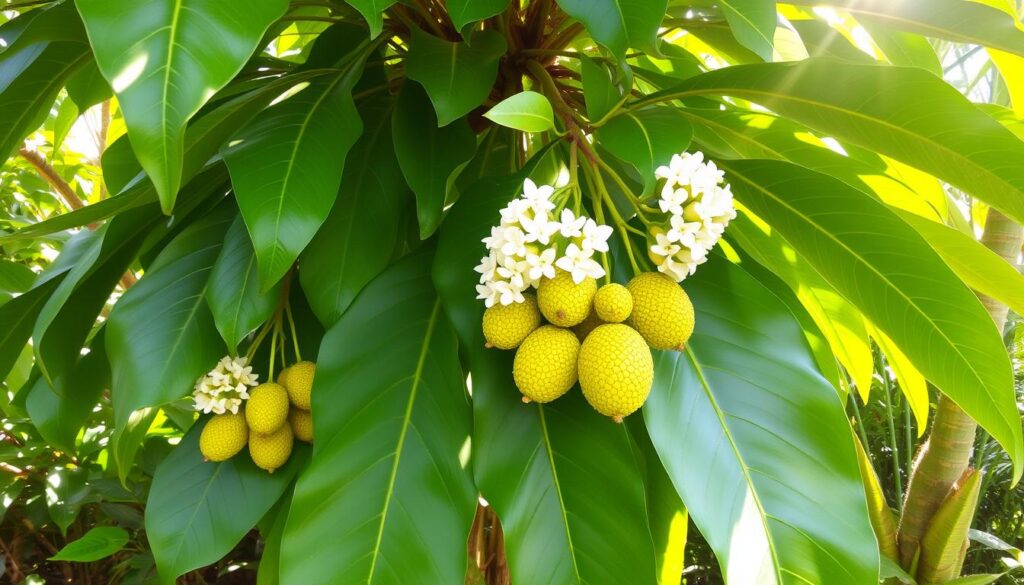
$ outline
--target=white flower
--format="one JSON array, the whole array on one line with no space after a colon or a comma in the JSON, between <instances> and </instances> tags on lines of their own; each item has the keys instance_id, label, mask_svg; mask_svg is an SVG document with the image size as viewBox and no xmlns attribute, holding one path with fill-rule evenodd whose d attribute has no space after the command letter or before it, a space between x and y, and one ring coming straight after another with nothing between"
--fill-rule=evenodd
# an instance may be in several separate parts
<instances>
[{"instance_id":1,"label":"white flower","mask_svg":"<svg viewBox=\"0 0 1024 585\"><path fill-rule=\"evenodd\" d=\"M481 275L479 282L482 283L492 280L496 277L496 271L498 264L496 254L493 252L481 259L480 264L473 269Z\"/></svg>"},{"instance_id":2,"label":"white flower","mask_svg":"<svg viewBox=\"0 0 1024 585\"><path fill-rule=\"evenodd\" d=\"M583 240L583 248L594 250L601 252L608 252L609 248L607 242L613 232L613 228L610 226L597 224L594 220L588 218L582 230Z\"/></svg>"},{"instance_id":3,"label":"white flower","mask_svg":"<svg viewBox=\"0 0 1024 585\"><path fill-rule=\"evenodd\" d=\"M549 200L554 192L554 188L549 185L542 185L538 187L533 181L527 178L524 182L522 200L536 211L546 212L555 209L555 204Z\"/></svg>"},{"instance_id":4,"label":"white flower","mask_svg":"<svg viewBox=\"0 0 1024 585\"><path fill-rule=\"evenodd\" d=\"M220 360L214 368L195 383L193 393L193 401L195 410L205 413L223 414L228 411L237 413L238 409L249 396L248 388L257 385L258 374L252 373L252 367L247 365L247 358L226 356Z\"/></svg>"},{"instance_id":5,"label":"white flower","mask_svg":"<svg viewBox=\"0 0 1024 585\"><path fill-rule=\"evenodd\" d=\"M554 278L556 274L555 266L556 256L557 252L555 248L547 248L539 254L527 254L526 261L528 267L527 274L529 281L533 282L537 282L543 277L550 278Z\"/></svg>"},{"instance_id":6,"label":"white flower","mask_svg":"<svg viewBox=\"0 0 1024 585\"><path fill-rule=\"evenodd\" d=\"M667 257L658 267L659 271L671 277L677 282L679 282L683 280L692 273L690 265L682 262L678 262L672 257Z\"/></svg>"},{"instance_id":7,"label":"white flower","mask_svg":"<svg viewBox=\"0 0 1024 585\"><path fill-rule=\"evenodd\" d=\"M559 226L558 222L549 221L547 211L539 211L531 218L525 218L520 222L526 233L525 241L530 242L538 242L545 245L550 244L550 237L559 231Z\"/></svg>"},{"instance_id":8,"label":"white flower","mask_svg":"<svg viewBox=\"0 0 1024 585\"><path fill-rule=\"evenodd\" d=\"M477 293L478 293L476 298L485 302L485 307L489 308L495 305L498 301L500 297L499 291L493 286L494 282L484 282L476 286Z\"/></svg>"},{"instance_id":9,"label":"white flower","mask_svg":"<svg viewBox=\"0 0 1024 585\"><path fill-rule=\"evenodd\" d=\"M587 220L585 216L576 217L572 211L568 209L563 209L561 213L560 222L560 232L563 237L568 238L573 238L580 237Z\"/></svg>"},{"instance_id":10,"label":"white flower","mask_svg":"<svg viewBox=\"0 0 1024 585\"><path fill-rule=\"evenodd\" d=\"M602 266L592 258L593 250L586 250L579 248L575 243L571 243L566 247L565 255L557 260L555 264L557 267L571 274L574 281L577 285L588 277L597 279L604 276L605 272Z\"/></svg>"},{"instance_id":11,"label":"white flower","mask_svg":"<svg viewBox=\"0 0 1024 585\"><path fill-rule=\"evenodd\" d=\"M681 249L681 246L673 243L665 234L658 233L655 237L656 239L656 244L650 247L651 252L662 257L671 257L678 253Z\"/></svg>"},{"instance_id":12,"label":"white flower","mask_svg":"<svg viewBox=\"0 0 1024 585\"><path fill-rule=\"evenodd\" d=\"M683 215L683 208L690 196L689 189L685 188L671 189L663 190L661 199L659 201L659 206L664 213L670 213L674 215Z\"/></svg>"},{"instance_id":13,"label":"white flower","mask_svg":"<svg viewBox=\"0 0 1024 585\"><path fill-rule=\"evenodd\" d=\"M496 281L493 286L499 296L499 302L503 305L507 305L524 302L525 298L522 293L523 288L510 282L502 281Z\"/></svg>"},{"instance_id":14,"label":"white flower","mask_svg":"<svg viewBox=\"0 0 1024 585\"><path fill-rule=\"evenodd\" d=\"M527 243L526 236L522 229L512 227L504 229L503 237L504 241L500 249L501 253L507 256L525 256Z\"/></svg>"}]
</instances>

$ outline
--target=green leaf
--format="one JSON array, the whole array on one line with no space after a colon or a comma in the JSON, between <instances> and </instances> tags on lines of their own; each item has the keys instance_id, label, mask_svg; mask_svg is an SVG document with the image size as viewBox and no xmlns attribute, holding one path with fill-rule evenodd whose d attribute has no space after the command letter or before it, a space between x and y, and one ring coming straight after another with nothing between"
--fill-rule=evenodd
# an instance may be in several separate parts
<instances>
[{"instance_id":1,"label":"green leaf","mask_svg":"<svg viewBox=\"0 0 1024 585\"><path fill-rule=\"evenodd\" d=\"M484 250L479 239L497 219L499 210L520 191L536 160L547 151L540 151L518 175L480 180L456 205L441 231L434 267L434 280L469 359L473 392L473 468L477 486L501 519L511 579L515 583L624 583L647 584L656 583L655 558L642 478L627 429L595 413L575 390L552 404L524 406L511 376L513 353L485 349L480 325L484 304L474 298L477 275L473 270ZM602 500L616 505L596 505L592 497L594 486L601 486Z\"/></svg>"},{"instance_id":2,"label":"green leaf","mask_svg":"<svg viewBox=\"0 0 1024 585\"><path fill-rule=\"evenodd\" d=\"M446 126L481 105L488 97L497 75L499 59L506 52L505 38L493 30L486 30L475 33L469 42L450 42L413 28L410 46L405 62L408 77L420 83L430 97L437 115L437 126Z\"/></svg>"},{"instance_id":3,"label":"green leaf","mask_svg":"<svg viewBox=\"0 0 1024 585\"><path fill-rule=\"evenodd\" d=\"M429 277L431 255L422 252L407 257L374 279L324 337L319 354L312 406L316 436L314 461L297 482L281 550L281 581L285 583L339 582L390 583L404 582L449 583L463 582L466 566L466 537L473 519L476 497L468 466L471 417L454 334L444 317Z\"/></svg>"},{"instance_id":4,"label":"green leaf","mask_svg":"<svg viewBox=\"0 0 1024 585\"><path fill-rule=\"evenodd\" d=\"M731 30L738 42L755 53L765 61L771 61L773 57L774 34L776 28L777 14L775 0L721 0L720 4L722 11Z\"/></svg>"},{"instance_id":5,"label":"green leaf","mask_svg":"<svg viewBox=\"0 0 1024 585\"><path fill-rule=\"evenodd\" d=\"M642 1L620 0L557 0L558 5L572 17L582 22L594 40L607 48L619 59L623 59L629 47L648 53L658 54L657 41L657 33L667 9L667 0L646 0Z\"/></svg>"},{"instance_id":6,"label":"green leaf","mask_svg":"<svg viewBox=\"0 0 1024 585\"><path fill-rule=\"evenodd\" d=\"M651 439L694 521L719 559L726 580L735 583L772 582L839 583L862 584L877 582L879 553L869 520L851 431L838 396L817 370L798 325L778 299L737 266L715 256L685 286L697 310L696 329L685 352L656 352L654 387L643 411Z\"/></svg>"},{"instance_id":7,"label":"green leaf","mask_svg":"<svg viewBox=\"0 0 1024 585\"><path fill-rule=\"evenodd\" d=\"M684 555L688 529L688 514L649 437L642 417L631 417L627 424L636 447L638 461L642 461L648 514L650 519L651 534L655 549L659 585L678 585L685 566Z\"/></svg>"},{"instance_id":8,"label":"green leaf","mask_svg":"<svg viewBox=\"0 0 1024 585\"><path fill-rule=\"evenodd\" d=\"M379 36L382 30L383 24L383 13L386 9L395 4L397 0L345 0L348 4L356 8L368 23L370 31L370 37L375 38Z\"/></svg>"},{"instance_id":9,"label":"green leaf","mask_svg":"<svg viewBox=\"0 0 1024 585\"><path fill-rule=\"evenodd\" d=\"M80 538L68 544L48 560L55 561L94 562L107 557L119 551L128 543L129 535L127 531L122 528L114 526L101 526L92 528Z\"/></svg>"},{"instance_id":10,"label":"green leaf","mask_svg":"<svg viewBox=\"0 0 1024 585\"><path fill-rule=\"evenodd\" d=\"M998 574L979 574L960 577L946 582L942 585L988 585L997 582L1006 573L1002 573Z\"/></svg>"},{"instance_id":11,"label":"green leaf","mask_svg":"<svg viewBox=\"0 0 1024 585\"><path fill-rule=\"evenodd\" d=\"M257 576L256 585L280 585L280 551L285 527L293 496L293 490L289 490L286 494L278 500L277 505L266 516L273 516L269 529L260 528L264 539L264 547L257 570Z\"/></svg>"},{"instance_id":12,"label":"green leaf","mask_svg":"<svg viewBox=\"0 0 1024 585\"><path fill-rule=\"evenodd\" d=\"M944 583L958 576L961 570L968 540L968 531L976 513L981 487L982 471L968 468L935 512L921 541L917 574L923 583Z\"/></svg>"},{"instance_id":13,"label":"green leaf","mask_svg":"<svg viewBox=\"0 0 1024 585\"><path fill-rule=\"evenodd\" d=\"M689 144L692 136L692 127L677 108L660 107L631 112L624 112L610 119L598 132L599 144L617 157L627 162L635 168L644 181L644 193L649 194L653 192L655 181L655 170L658 166L667 165L673 155L684 152Z\"/></svg>"},{"instance_id":14,"label":"green leaf","mask_svg":"<svg viewBox=\"0 0 1024 585\"><path fill-rule=\"evenodd\" d=\"M225 233L234 217L234 208L223 204L218 210L185 229L157 257L137 284L130 288L115 305L108 319L106 345L112 368L112 399L117 427L125 426L134 411L171 402L187 395L195 381L224 355L224 349L205 298L210 273L221 248Z\"/></svg>"},{"instance_id":15,"label":"green leaf","mask_svg":"<svg viewBox=\"0 0 1024 585\"><path fill-rule=\"evenodd\" d=\"M633 77L631 69L624 65L618 70L610 70L611 64L591 58L581 53L580 58L580 69L582 86L588 118L595 123L605 117L621 99L624 91L630 91L633 84Z\"/></svg>"},{"instance_id":16,"label":"green leaf","mask_svg":"<svg viewBox=\"0 0 1024 585\"><path fill-rule=\"evenodd\" d=\"M553 111L550 102L541 94L531 91L524 91L507 98L497 104L484 114L484 117L500 125L525 132L537 133L554 129Z\"/></svg>"},{"instance_id":17,"label":"green leaf","mask_svg":"<svg viewBox=\"0 0 1024 585\"><path fill-rule=\"evenodd\" d=\"M916 585L916 580L904 571L900 565L895 561L882 555L881 559L879 576L882 583L886 583L888 579L896 579L898 583L903 583L909 585Z\"/></svg>"},{"instance_id":18,"label":"green leaf","mask_svg":"<svg viewBox=\"0 0 1024 585\"><path fill-rule=\"evenodd\" d=\"M50 517L60 530L62 534L66 534L67 529L77 517L83 505L90 495L90 487L86 480L89 472L85 467L69 467L57 466L49 469L46 475L45 498L48 511Z\"/></svg>"},{"instance_id":19,"label":"green leaf","mask_svg":"<svg viewBox=\"0 0 1024 585\"><path fill-rule=\"evenodd\" d=\"M476 139L467 122L463 119L443 127L438 127L429 103L422 89L414 84L407 84L399 96L392 120L392 131L395 151L403 176L415 195L421 238L428 238L440 224L445 203L453 198L454 182L459 172L472 158L477 146Z\"/></svg>"},{"instance_id":20,"label":"green leaf","mask_svg":"<svg viewBox=\"0 0 1024 585\"><path fill-rule=\"evenodd\" d=\"M4 323L4 327L0 329L0 379L6 378L30 338L35 320L63 276L40 283L34 288L0 306L0 322Z\"/></svg>"},{"instance_id":21,"label":"green leaf","mask_svg":"<svg viewBox=\"0 0 1024 585\"><path fill-rule=\"evenodd\" d=\"M29 266L8 260L0 260L0 290L11 293L23 293L31 288L36 278L36 274Z\"/></svg>"},{"instance_id":22,"label":"green leaf","mask_svg":"<svg viewBox=\"0 0 1024 585\"><path fill-rule=\"evenodd\" d=\"M163 583L174 583L177 576L219 560L234 548L285 491L299 468L308 457L309 448L297 443L287 465L271 474L255 466L246 450L227 461L217 463L204 461L198 447L202 424L196 424L171 453L157 468L145 507L146 534Z\"/></svg>"},{"instance_id":23,"label":"green leaf","mask_svg":"<svg viewBox=\"0 0 1024 585\"><path fill-rule=\"evenodd\" d=\"M354 55L341 72L332 77L315 79L293 96L270 107L234 138L223 152L242 215L254 243L261 291L266 291L283 277L326 219L336 198L347 153L362 132L362 124L352 98L352 89L361 74L366 51L359 55Z\"/></svg>"},{"instance_id":24,"label":"green leaf","mask_svg":"<svg viewBox=\"0 0 1024 585\"><path fill-rule=\"evenodd\" d=\"M68 78L66 88L70 99L77 107L80 112L84 112L93 106L111 97L112 93L111 87L103 77L94 59L85 63L81 68Z\"/></svg>"},{"instance_id":25,"label":"green leaf","mask_svg":"<svg viewBox=\"0 0 1024 585\"><path fill-rule=\"evenodd\" d=\"M399 220L402 212L412 200L398 164L392 139L392 114L395 104L394 100L373 100L360 113L366 121L366 128L347 158L337 199L326 221L301 255L299 276L303 291L317 317L325 327L330 327L338 320L364 286L387 266L397 245L399 234Z\"/></svg>"},{"instance_id":26,"label":"green leaf","mask_svg":"<svg viewBox=\"0 0 1024 585\"><path fill-rule=\"evenodd\" d=\"M862 311L873 324L886 333L927 378L991 433L1010 454L1019 478L1024 450L1009 361L999 334L978 300L915 231L872 197L831 177L787 163L772 161L720 161L739 201L779 232L836 290Z\"/></svg>"},{"instance_id":27,"label":"green leaf","mask_svg":"<svg viewBox=\"0 0 1024 585\"><path fill-rule=\"evenodd\" d=\"M253 53L269 25L284 13L288 3L284 0L256 0L243 4L199 2L195 0L143 0L126 5L118 0L77 0L76 4L84 22L97 64L116 94L127 123L129 137L139 161L153 182L165 213L170 213L181 185L185 128L187 122L212 95L234 77Z\"/></svg>"},{"instance_id":28,"label":"green leaf","mask_svg":"<svg viewBox=\"0 0 1024 585\"><path fill-rule=\"evenodd\" d=\"M499 14L504 11L509 4L509 0L447 0L446 5L447 11L452 23L458 31L463 32L467 25L486 19Z\"/></svg>"},{"instance_id":29,"label":"green leaf","mask_svg":"<svg viewBox=\"0 0 1024 585\"><path fill-rule=\"evenodd\" d=\"M986 201L1019 221L1024 221L1024 168L1017 163L1024 158L1024 144L1008 130L970 103L956 90L926 71L916 68L852 64L830 59L814 58L802 62L733 66L704 74L640 101L656 101L668 98L702 95L726 95L750 100L827 134L902 161L945 180Z\"/></svg>"},{"instance_id":30,"label":"green leaf","mask_svg":"<svg viewBox=\"0 0 1024 585\"><path fill-rule=\"evenodd\" d=\"M265 293L260 293L253 247L240 215L231 225L226 234L223 246L210 274L210 284L206 291L206 298L217 328L231 353L235 356L239 344L245 337L271 316L280 296L280 285L275 285Z\"/></svg>"}]
</instances>

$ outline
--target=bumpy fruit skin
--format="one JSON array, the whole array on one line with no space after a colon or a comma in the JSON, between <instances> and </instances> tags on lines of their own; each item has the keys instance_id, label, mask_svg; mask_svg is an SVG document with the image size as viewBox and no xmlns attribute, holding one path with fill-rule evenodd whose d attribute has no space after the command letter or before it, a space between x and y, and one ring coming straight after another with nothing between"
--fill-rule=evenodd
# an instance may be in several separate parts
<instances>
[{"instance_id":1,"label":"bumpy fruit skin","mask_svg":"<svg viewBox=\"0 0 1024 585\"><path fill-rule=\"evenodd\" d=\"M646 272L637 276L628 283L627 287L633 298L633 308L629 323L640 333L650 346L657 349L674 350L682 350L694 330L694 310L690 299L679 285L668 276L654 272Z\"/></svg>"},{"instance_id":2,"label":"bumpy fruit skin","mask_svg":"<svg viewBox=\"0 0 1024 585\"><path fill-rule=\"evenodd\" d=\"M250 430L258 434L266 435L276 431L283 426L287 418L289 410L288 394L284 387L276 383L265 383L258 386L251 391L245 409L245 418Z\"/></svg>"},{"instance_id":3,"label":"bumpy fruit skin","mask_svg":"<svg viewBox=\"0 0 1024 585\"><path fill-rule=\"evenodd\" d=\"M525 302L508 305L497 304L487 309L483 316L482 327L485 338L489 345L504 350L513 349L519 346L531 332L541 325L541 317L536 298L532 295L524 295Z\"/></svg>"},{"instance_id":4,"label":"bumpy fruit skin","mask_svg":"<svg viewBox=\"0 0 1024 585\"><path fill-rule=\"evenodd\" d=\"M315 363L308 361L301 361L283 370L277 382L286 388L288 396L292 404L303 410L311 410L311 391L316 368Z\"/></svg>"},{"instance_id":5,"label":"bumpy fruit skin","mask_svg":"<svg viewBox=\"0 0 1024 585\"><path fill-rule=\"evenodd\" d=\"M534 401L541 403L547 403L565 394L577 381L577 371L576 366L580 344L573 332L546 324L531 333L517 350L513 365L513 375L515 383L524 396L524 402Z\"/></svg>"},{"instance_id":6,"label":"bumpy fruit skin","mask_svg":"<svg viewBox=\"0 0 1024 585\"><path fill-rule=\"evenodd\" d=\"M294 441L293 432L290 425L285 424L273 433L266 435L255 434L250 437L249 446L250 455L254 463L259 467L271 473L286 463L292 451Z\"/></svg>"},{"instance_id":7,"label":"bumpy fruit skin","mask_svg":"<svg viewBox=\"0 0 1024 585\"><path fill-rule=\"evenodd\" d=\"M289 422L295 438L304 442L311 443L313 439L313 423L311 413L312 412L296 408L292 408L289 417Z\"/></svg>"},{"instance_id":8,"label":"bumpy fruit skin","mask_svg":"<svg viewBox=\"0 0 1024 585\"><path fill-rule=\"evenodd\" d=\"M204 427L200 436L199 445L200 450L205 459L216 462L224 461L232 457L244 448L249 438L249 432L244 415L227 413L213 416Z\"/></svg>"},{"instance_id":9,"label":"bumpy fruit skin","mask_svg":"<svg viewBox=\"0 0 1024 585\"><path fill-rule=\"evenodd\" d=\"M560 327L571 327L580 323L587 317L591 310L597 287L596 281L592 278L587 278L577 285L573 280L570 273L559 269L554 278L543 278L538 287L537 300L542 313L549 322Z\"/></svg>"},{"instance_id":10,"label":"bumpy fruit skin","mask_svg":"<svg viewBox=\"0 0 1024 585\"><path fill-rule=\"evenodd\" d=\"M600 413L613 418L616 422L640 408L648 397L653 383L653 361L651 352L642 336L627 324L608 324L597 327L587 338L579 351L578 372L581 389L587 401Z\"/></svg>"},{"instance_id":11,"label":"bumpy fruit skin","mask_svg":"<svg viewBox=\"0 0 1024 585\"><path fill-rule=\"evenodd\" d=\"M605 323L598 316L596 312L592 310L585 320L572 328L578 339L582 343L589 334L597 327Z\"/></svg>"},{"instance_id":12,"label":"bumpy fruit skin","mask_svg":"<svg viewBox=\"0 0 1024 585\"><path fill-rule=\"evenodd\" d=\"M594 296L594 311L600 319L608 323L619 323L625 321L631 314L633 307L633 301L632 296L627 288L621 284L611 283L600 287Z\"/></svg>"}]
</instances>

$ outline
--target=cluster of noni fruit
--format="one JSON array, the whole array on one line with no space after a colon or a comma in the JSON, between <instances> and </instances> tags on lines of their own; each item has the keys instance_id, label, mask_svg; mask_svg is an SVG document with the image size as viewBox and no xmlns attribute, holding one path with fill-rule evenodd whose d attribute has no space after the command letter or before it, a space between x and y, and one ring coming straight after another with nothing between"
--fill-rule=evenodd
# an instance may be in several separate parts
<instances>
[{"instance_id":1,"label":"cluster of noni fruit","mask_svg":"<svg viewBox=\"0 0 1024 585\"><path fill-rule=\"evenodd\" d=\"M311 391L316 364L309 361L300 361L281 371L276 381L256 385L257 376L244 358L224 357L216 367L196 383L192 398L197 411L213 414L200 434L199 449L206 460L215 462L224 461L236 455L248 444L250 457L257 466L271 473L286 463L292 452L294 439L312 443Z\"/></svg>"}]
</instances>

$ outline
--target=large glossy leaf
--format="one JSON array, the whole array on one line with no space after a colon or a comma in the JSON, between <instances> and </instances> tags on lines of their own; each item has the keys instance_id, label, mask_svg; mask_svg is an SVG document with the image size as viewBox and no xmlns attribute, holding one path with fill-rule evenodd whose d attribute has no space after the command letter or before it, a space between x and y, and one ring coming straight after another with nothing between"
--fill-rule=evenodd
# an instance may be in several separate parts
<instances>
[{"instance_id":1,"label":"large glossy leaf","mask_svg":"<svg viewBox=\"0 0 1024 585\"><path fill-rule=\"evenodd\" d=\"M114 307L107 323L106 346L112 369L112 399L117 427L125 425L134 411L165 404L186 396L196 379L211 368L218 358L224 355L224 348L207 304L205 293L212 268L220 251L225 233L234 219L234 208L223 204L219 209L186 229L163 250L136 285L130 288Z\"/></svg>"},{"instance_id":2,"label":"large glossy leaf","mask_svg":"<svg viewBox=\"0 0 1024 585\"><path fill-rule=\"evenodd\" d=\"M395 154L406 181L415 194L421 238L429 237L440 223L445 203L450 199L458 173L471 159L476 149L476 139L466 120L459 120L444 127L438 127L426 96L421 88L414 84L407 84L398 98L392 122L392 129Z\"/></svg>"},{"instance_id":3,"label":"large glossy leaf","mask_svg":"<svg viewBox=\"0 0 1024 585\"><path fill-rule=\"evenodd\" d=\"M239 343L250 333L271 316L280 297L280 286L276 285L264 293L260 293L256 267L256 260L252 244L240 215L231 225L226 234L223 246L210 275L210 284L206 291L206 298L218 330L231 352L236 352Z\"/></svg>"},{"instance_id":4,"label":"large glossy leaf","mask_svg":"<svg viewBox=\"0 0 1024 585\"><path fill-rule=\"evenodd\" d=\"M402 211L412 199L399 168L392 139L392 112L396 103L392 100L375 100L360 111L367 127L347 158L338 197L327 220L301 255L299 277L304 293L317 317L326 328L332 326L344 312L360 290L387 265L392 257L399 234L399 220Z\"/></svg>"},{"instance_id":5,"label":"large glossy leaf","mask_svg":"<svg viewBox=\"0 0 1024 585\"><path fill-rule=\"evenodd\" d=\"M350 94L361 73L365 55L353 55L339 73L331 77L316 79L295 95L270 107L230 142L223 155L232 176L232 182L241 212L254 244L261 291L266 291L285 274L328 216L337 194L347 153L362 132L362 124Z\"/></svg>"},{"instance_id":6,"label":"large glossy leaf","mask_svg":"<svg viewBox=\"0 0 1024 585\"><path fill-rule=\"evenodd\" d=\"M726 580L733 583L875 583L878 575L878 551L868 516L851 432L838 395L818 372L805 346L799 326L777 298L738 267L716 256L685 284L697 310L696 329L685 352L658 352L655 362L655 386L643 412L652 441L694 521L718 556Z\"/></svg>"},{"instance_id":7,"label":"large glossy leaf","mask_svg":"<svg viewBox=\"0 0 1024 585\"><path fill-rule=\"evenodd\" d=\"M471 42L450 42L430 35L414 28L409 50L405 63L408 77L418 82L424 87L434 106L438 126L445 126L468 113L486 100L497 76L499 59L506 49L504 37L494 31L481 31L472 36Z\"/></svg>"},{"instance_id":8,"label":"large glossy leaf","mask_svg":"<svg viewBox=\"0 0 1024 585\"><path fill-rule=\"evenodd\" d=\"M644 180L644 193L651 194L656 180L655 168L668 164L672 156L685 151L692 136L692 126L676 108L651 108L634 113L630 112L614 117L598 131L600 145L619 158L631 164Z\"/></svg>"},{"instance_id":9,"label":"large glossy leaf","mask_svg":"<svg viewBox=\"0 0 1024 585\"><path fill-rule=\"evenodd\" d=\"M656 582L655 558L642 479L627 430L594 412L575 389L552 404L523 406L511 375L513 353L485 349L480 324L484 305L474 298L477 275L472 269L484 251L479 239L497 219L499 210L519 192L529 167L520 175L480 180L456 205L440 236L433 276L449 316L468 354L472 378L474 426L473 433L473 468L477 486L501 518L512 582L533 583L624 583L647 584ZM601 485L602 498L594 499L593 488Z\"/></svg>"},{"instance_id":10,"label":"large glossy leaf","mask_svg":"<svg viewBox=\"0 0 1024 585\"><path fill-rule=\"evenodd\" d=\"M1014 398L1010 365L999 334L979 301L914 230L882 204L862 192L828 176L786 163L771 161L730 161L721 163L739 201L777 230L837 291L858 307L875 326L884 331L929 379L994 436L1010 454L1019 477L1024 456L1020 422Z\"/></svg>"},{"instance_id":11,"label":"large glossy leaf","mask_svg":"<svg viewBox=\"0 0 1024 585\"><path fill-rule=\"evenodd\" d=\"M205 462L198 446L200 433L204 424L196 424L156 470L145 509L146 534L163 583L174 583L176 577L188 571L217 561L230 551L253 527L285 491L297 471L308 457L308 447L298 443L287 464L271 474L255 466L246 450L224 462Z\"/></svg>"},{"instance_id":12,"label":"large glossy leaf","mask_svg":"<svg viewBox=\"0 0 1024 585\"><path fill-rule=\"evenodd\" d=\"M748 99L827 134L895 158L941 178L988 202L1019 221L1024 221L1024 168L1017 162L1024 157L1024 142L972 104L957 91L926 71L914 68L853 64L831 59L813 58L802 62L735 66L700 75L642 101L701 95L724 95Z\"/></svg>"},{"instance_id":13,"label":"large glossy leaf","mask_svg":"<svg viewBox=\"0 0 1024 585\"><path fill-rule=\"evenodd\" d=\"M657 33L666 12L667 0L648 0L644 1L624 0L558 0L558 5L569 15L583 23L594 40L605 46L618 58L623 58L628 48L635 48L645 52L657 54Z\"/></svg>"},{"instance_id":14,"label":"large glossy leaf","mask_svg":"<svg viewBox=\"0 0 1024 585\"><path fill-rule=\"evenodd\" d=\"M454 333L445 319L429 277L431 254L423 251L400 261L372 281L323 339L314 387L312 409L316 434L313 461L297 482L281 548L281 581L285 583L456 583L465 578L466 538L474 515L476 493L468 469L471 419Z\"/></svg>"},{"instance_id":15,"label":"large glossy leaf","mask_svg":"<svg viewBox=\"0 0 1024 585\"><path fill-rule=\"evenodd\" d=\"M206 100L235 76L253 52L267 27L286 11L287 3L283 0L256 0L243 4L198 2L194 0L143 0L126 4L116 0L78 0L76 4L84 22L97 63L116 94L128 125L128 134L139 161L153 182L165 212L170 213L181 183L185 126Z\"/></svg>"},{"instance_id":16,"label":"large glossy leaf","mask_svg":"<svg viewBox=\"0 0 1024 585\"><path fill-rule=\"evenodd\" d=\"M777 18L775 0L722 0L720 6L732 33L741 44L757 54L765 61L772 61L774 38Z\"/></svg>"},{"instance_id":17,"label":"large glossy leaf","mask_svg":"<svg viewBox=\"0 0 1024 585\"><path fill-rule=\"evenodd\" d=\"M457 30L462 31L470 24L489 18L503 12L509 4L509 0L447 0L446 5L449 17Z\"/></svg>"}]
</instances>

